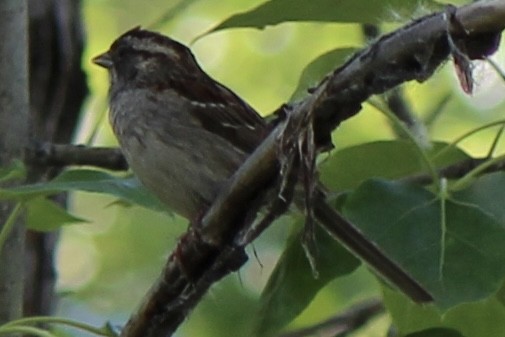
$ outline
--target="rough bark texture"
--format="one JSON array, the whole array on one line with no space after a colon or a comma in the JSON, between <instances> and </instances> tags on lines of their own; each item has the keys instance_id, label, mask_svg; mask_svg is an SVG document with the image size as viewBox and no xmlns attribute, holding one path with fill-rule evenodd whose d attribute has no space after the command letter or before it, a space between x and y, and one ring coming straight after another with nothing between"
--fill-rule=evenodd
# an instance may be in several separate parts
<instances>
[{"instance_id":1,"label":"rough bark texture","mask_svg":"<svg viewBox=\"0 0 505 337\"><path fill-rule=\"evenodd\" d=\"M6 166L14 160L22 159L24 147L27 141L28 105L27 35L27 13L26 2L21 0L2 0L0 4L0 32L3 38L0 47L0 166ZM0 251L0 324L13 319L20 317L22 304L24 229L20 216L16 222L3 246ZM0 229L4 226L13 208L13 203L2 202L0 206Z\"/></svg>"},{"instance_id":2,"label":"rough bark texture","mask_svg":"<svg viewBox=\"0 0 505 337\"><path fill-rule=\"evenodd\" d=\"M88 92L84 73L81 69L81 60L83 48L83 40L82 23L80 14L81 2L76 0L29 0L30 86L30 120L32 141L70 142L76 126L83 101ZM24 315L46 315L51 313L55 306L54 286L56 278L53 262L55 245L58 239L58 233L42 233L28 232L26 243L26 270ZM47 180L57 174L57 170L48 170L43 166L32 166L29 179L33 181ZM67 198L62 195L56 199L64 206Z\"/></svg>"}]
</instances>

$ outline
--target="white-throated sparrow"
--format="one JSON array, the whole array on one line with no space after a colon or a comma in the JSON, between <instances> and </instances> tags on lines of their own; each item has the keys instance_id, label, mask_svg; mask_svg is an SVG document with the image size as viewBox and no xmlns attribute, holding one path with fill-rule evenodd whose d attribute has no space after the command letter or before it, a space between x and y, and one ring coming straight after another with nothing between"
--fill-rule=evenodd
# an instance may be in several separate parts
<instances>
[{"instance_id":1,"label":"white-throated sparrow","mask_svg":"<svg viewBox=\"0 0 505 337\"><path fill-rule=\"evenodd\" d=\"M200 68L190 50L183 45L165 36L135 27L121 36L112 45L109 50L93 59L95 63L109 70L111 83L109 92L110 120L123 152L129 164L142 183L172 210L192 221L196 220L214 200L224 182L235 172L248 156L270 132L271 128L250 106L228 89L211 78ZM430 301L431 296L357 229L341 218L338 227L332 233L354 252L407 293L416 301Z\"/></svg>"},{"instance_id":2,"label":"white-throated sparrow","mask_svg":"<svg viewBox=\"0 0 505 337\"><path fill-rule=\"evenodd\" d=\"M200 68L190 50L185 46L165 36L138 28L134 28L122 35L113 43L108 51L94 58L93 62L109 70L111 84L109 92L110 120L123 152L129 164L142 183L173 211L189 219L193 220L210 205L225 180L232 175L245 159L257 146L268 133L269 128L256 111L227 88L215 81Z\"/></svg>"}]
</instances>

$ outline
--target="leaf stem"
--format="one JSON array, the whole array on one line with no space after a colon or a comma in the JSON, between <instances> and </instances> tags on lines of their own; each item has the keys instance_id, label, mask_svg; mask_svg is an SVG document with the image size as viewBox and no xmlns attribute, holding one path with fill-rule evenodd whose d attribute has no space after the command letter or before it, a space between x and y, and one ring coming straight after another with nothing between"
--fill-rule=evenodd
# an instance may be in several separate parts
<instances>
[{"instance_id":1,"label":"leaf stem","mask_svg":"<svg viewBox=\"0 0 505 337\"><path fill-rule=\"evenodd\" d=\"M21 326L2 326L4 327L0 327L0 336L3 335L21 334L26 335L33 335L43 337L56 337L55 335L50 332L43 329L33 327Z\"/></svg>"},{"instance_id":2,"label":"leaf stem","mask_svg":"<svg viewBox=\"0 0 505 337\"><path fill-rule=\"evenodd\" d=\"M499 129L496 135L486 157L487 158L491 158L497 147L499 141L505 129L505 124L503 124Z\"/></svg>"},{"instance_id":3,"label":"leaf stem","mask_svg":"<svg viewBox=\"0 0 505 337\"><path fill-rule=\"evenodd\" d=\"M111 334L109 330L104 328L99 328L77 321L61 317L43 316L35 316L31 317L23 318L6 323L3 327L8 328L15 327L19 325L32 324L40 323L53 324L58 324L67 326L75 328L81 330L86 331L93 334L101 336L112 337L116 335Z\"/></svg>"},{"instance_id":4,"label":"leaf stem","mask_svg":"<svg viewBox=\"0 0 505 337\"><path fill-rule=\"evenodd\" d=\"M18 202L13 209L8 217L1 230L0 231L0 249L1 251L5 243L15 224L16 220L21 212L23 205L21 202Z\"/></svg>"},{"instance_id":5,"label":"leaf stem","mask_svg":"<svg viewBox=\"0 0 505 337\"><path fill-rule=\"evenodd\" d=\"M445 253L446 247L445 247L447 227L446 203L449 196L447 186L447 178L441 178L440 183L440 189L439 193L440 201L441 231L440 242L440 247L439 270L439 280L442 281L443 279L443 273L445 261Z\"/></svg>"},{"instance_id":6,"label":"leaf stem","mask_svg":"<svg viewBox=\"0 0 505 337\"><path fill-rule=\"evenodd\" d=\"M435 159L442 156L448 151L453 148L459 143L472 135L488 128L490 128L499 125L504 125L505 123L505 119L501 120L500 120L489 123L473 129L465 133L459 137L442 149L436 154L434 155L433 159Z\"/></svg>"}]
</instances>

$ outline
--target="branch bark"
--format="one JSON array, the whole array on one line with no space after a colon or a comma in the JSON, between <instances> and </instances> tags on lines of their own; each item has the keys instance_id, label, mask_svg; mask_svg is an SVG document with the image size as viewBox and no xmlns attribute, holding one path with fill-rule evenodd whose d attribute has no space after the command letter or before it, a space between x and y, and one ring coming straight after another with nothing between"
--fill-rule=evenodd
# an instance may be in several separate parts
<instances>
[{"instance_id":1,"label":"branch bark","mask_svg":"<svg viewBox=\"0 0 505 337\"><path fill-rule=\"evenodd\" d=\"M5 0L0 2L0 31L3 37L0 47L0 166L6 166L14 160L22 160L28 137L28 119L29 109L28 86L28 51L27 2L22 0ZM24 264L24 229L22 221L18 218L9 232L6 222L13 209L13 203L1 203L0 208L0 232L8 237L0 248L0 324L21 317L22 313Z\"/></svg>"}]
</instances>

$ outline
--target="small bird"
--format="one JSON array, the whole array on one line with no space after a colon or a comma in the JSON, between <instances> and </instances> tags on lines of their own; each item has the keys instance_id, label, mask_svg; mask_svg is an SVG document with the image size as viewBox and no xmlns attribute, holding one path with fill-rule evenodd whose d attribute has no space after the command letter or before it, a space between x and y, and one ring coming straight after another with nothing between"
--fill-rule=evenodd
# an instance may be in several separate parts
<instances>
[{"instance_id":1,"label":"small bird","mask_svg":"<svg viewBox=\"0 0 505 337\"><path fill-rule=\"evenodd\" d=\"M192 221L204 212L217 195L221 186L237 169L246 158L269 133L270 127L259 114L230 90L214 80L200 68L190 50L180 43L160 34L138 28L134 28L120 36L112 45L108 51L94 58L93 62L107 69L110 75L109 103L110 107L109 119L128 163L141 182L174 212Z\"/></svg>"},{"instance_id":2,"label":"small bird","mask_svg":"<svg viewBox=\"0 0 505 337\"><path fill-rule=\"evenodd\" d=\"M93 62L107 69L110 76L109 100L110 110L109 118L122 150L130 166L142 183L173 211L195 223L215 199L224 183L240 166L272 130L273 124L268 123L251 107L230 90L214 80L201 69L189 49L183 45L165 36L138 28L134 28L120 36L111 46L108 51L94 58ZM334 235L351 250L416 301L422 302L431 301L431 296L413 279L349 222L341 219Z\"/></svg>"}]
</instances>

